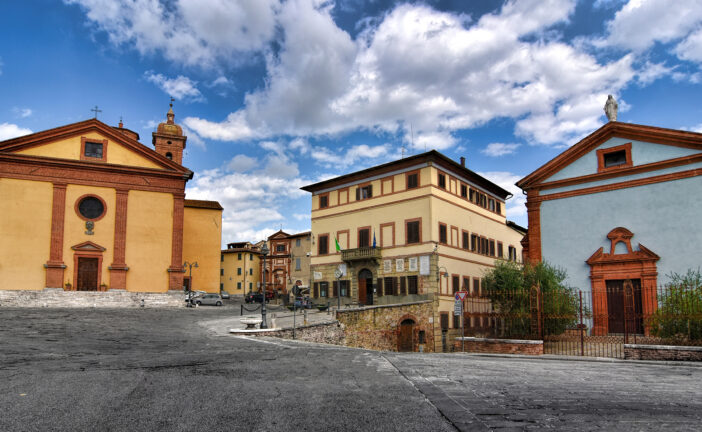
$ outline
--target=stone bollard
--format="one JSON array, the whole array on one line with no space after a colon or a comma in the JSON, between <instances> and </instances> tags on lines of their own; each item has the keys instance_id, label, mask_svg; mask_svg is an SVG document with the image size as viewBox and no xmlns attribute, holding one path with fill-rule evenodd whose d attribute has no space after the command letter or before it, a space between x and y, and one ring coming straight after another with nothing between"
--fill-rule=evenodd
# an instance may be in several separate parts
<instances>
[{"instance_id":1,"label":"stone bollard","mask_svg":"<svg viewBox=\"0 0 702 432\"><path fill-rule=\"evenodd\" d=\"M304 316L304 325L307 325L308 323L308 310L306 309L303 310Z\"/></svg>"}]
</instances>

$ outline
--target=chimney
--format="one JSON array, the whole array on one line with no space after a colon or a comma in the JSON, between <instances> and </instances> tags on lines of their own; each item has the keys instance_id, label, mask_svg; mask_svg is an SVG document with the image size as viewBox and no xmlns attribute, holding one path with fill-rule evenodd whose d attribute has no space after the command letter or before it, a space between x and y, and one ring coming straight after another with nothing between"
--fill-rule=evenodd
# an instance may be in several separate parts
<instances>
[{"instance_id":1,"label":"chimney","mask_svg":"<svg viewBox=\"0 0 702 432\"><path fill-rule=\"evenodd\" d=\"M465 157L460 157L460 163L462 167L465 167Z\"/></svg>"}]
</instances>

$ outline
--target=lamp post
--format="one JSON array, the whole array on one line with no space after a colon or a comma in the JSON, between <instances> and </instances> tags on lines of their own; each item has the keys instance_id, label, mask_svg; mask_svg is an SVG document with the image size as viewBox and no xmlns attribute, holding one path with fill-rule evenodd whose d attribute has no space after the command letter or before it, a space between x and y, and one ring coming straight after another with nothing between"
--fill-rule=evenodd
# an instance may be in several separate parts
<instances>
[{"instance_id":1,"label":"lamp post","mask_svg":"<svg viewBox=\"0 0 702 432\"><path fill-rule=\"evenodd\" d=\"M189 269L189 273L188 296L188 300L187 307L192 307L192 267L197 268L199 267L197 262L193 262L189 263L186 261L183 265L184 272L187 269Z\"/></svg>"},{"instance_id":2,"label":"lamp post","mask_svg":"<svg viewBox=\"0 0 702 432\"><path fill-rule=\"evenodd\" d=\"M263 275L262 294L263 294L261 310L262 320L260 327L262 329L267 329L266 316L266 306L265 308L266 300L266 271L267 273L266 264L266 256L270 251L265 241L262 246L261 251L263 258Z\"/></svg>"},{"instance_id":3,"label":"lamp post","mask_svg":"<svg viewBox=\"0 0 702 432\"><path fill-rule=\"evenodd\" d=\"M341 308L341 293L340 278L343 274L341 270L342 269L337 268L334 273L335 276L337 280L337 315L338 317L338 312Z\"/></svg>"}]
</instances>

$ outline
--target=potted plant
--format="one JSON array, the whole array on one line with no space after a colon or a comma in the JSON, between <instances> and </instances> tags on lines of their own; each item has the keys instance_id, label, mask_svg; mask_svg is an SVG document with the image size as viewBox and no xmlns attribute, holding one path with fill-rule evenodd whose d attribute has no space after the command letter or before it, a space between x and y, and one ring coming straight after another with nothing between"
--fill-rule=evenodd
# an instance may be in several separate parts
<instances>
[{"instance_id":1,"label":"potted plant","mask_svg":"<svg viewBox=\"0 0 702 432\"><path fill-rule=\"evenodd\" d=\"M103 283L100 284L100 290L103 291L107 291L107 284L103 282Z\"/></svg>"},{"instance_id":2,"label":"potted plant","mask_svg":"<svg viewBox=\"0 0 702 432\"><path fill-rule=\"evenodd\" d=\"M66 282L65 285L65 290L69 290L68 291L72 290L72 284L70 282Z\"/></svg>"}]
</instances>

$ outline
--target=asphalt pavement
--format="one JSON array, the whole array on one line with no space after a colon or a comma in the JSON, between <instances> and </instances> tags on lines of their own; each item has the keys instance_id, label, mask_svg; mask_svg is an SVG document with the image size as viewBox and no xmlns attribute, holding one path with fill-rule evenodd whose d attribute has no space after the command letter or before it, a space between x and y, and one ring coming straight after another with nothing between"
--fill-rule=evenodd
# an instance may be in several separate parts
<instances>
[{"instance_id":1,"label":"asphalt pavement","mask_svg":"<svg viewBox=\"0 0 702 432\"><path fill-rule=\"evenodd\" d=\"M232 336L220 324L238 317L237 306L186 309L0 309L0 398L2 431L276 431L444 431L467 430L698 430L702 420L702 368L685 365L674 366L625 362L590 362L470 356L462 354L423 354L379 352L278 339Z\"/></svg>"}]
</instances>

